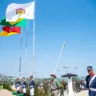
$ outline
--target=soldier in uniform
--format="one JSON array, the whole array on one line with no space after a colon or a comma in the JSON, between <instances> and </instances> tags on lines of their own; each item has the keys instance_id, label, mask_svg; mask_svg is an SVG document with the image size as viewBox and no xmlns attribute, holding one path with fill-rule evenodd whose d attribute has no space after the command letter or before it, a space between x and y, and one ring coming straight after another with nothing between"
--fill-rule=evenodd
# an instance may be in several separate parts
<instances>
[{"instance_id":1,"label":"soldier in uniform","mask_svg":"<svg viewBox=\"0 0 96 96\"><path fill-rule=\"evenodd\" d=\"M60 92L59 87L60 89L60 84L55 75L53 74L50 75L52 80L51 81L51 91L54 96L60 96Z\"/></svg>"},{"instance_id":2,"label":"soldier in uniform","mask_svg":"<svg viewBox=\"0 0 96 96\"><path fill-rule=\"evenodd\" d=\"M25 77L23 77L22 80L22 88L23 96L26 96L27 84L25 80Z\"/></svg>"},{"instance_id":3,"label":"soldier in uniform","mask_svg":"<svg viewBox=\"0 0 96 96\"><path fill-rule=\"evenodd\" d=\"M15 86L18 94L20 94L21 87L21 83L18 77L16 81L16 86Z\"/></svg>"},{"instance_id":4,"label":"soldier in uniform","mask_svg":"<svg viewBox=\"0 0 96 96\"><path fill-rule=\"evenodd\" d=\"M96 96L96 75L94 73L92 66L88 66L87 69L89 75L86 77L86 86L89 90L89 96Z\"/></svg>"},{"instance_id":5,"label":"soldier in uniform","mask_svg":"<svg viewBox=\"0 0 96 96\"><path fill-rule=\"evenodd\" d=\"M29 82L30 88L30 96L34 96L34 93L35 83L33 79L33 76L30 76L30 84Z\"/></svg>"}]
</instances>

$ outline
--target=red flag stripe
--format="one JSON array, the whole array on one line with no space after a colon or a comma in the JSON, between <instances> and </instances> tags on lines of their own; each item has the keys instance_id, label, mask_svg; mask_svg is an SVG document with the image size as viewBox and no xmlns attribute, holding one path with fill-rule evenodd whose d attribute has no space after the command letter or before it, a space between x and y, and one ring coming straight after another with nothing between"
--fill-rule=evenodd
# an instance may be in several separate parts
<instances>
[{"instance_id":1,"label":"red flag stripe","mask_svg":"<svg viewBox=\"0 0 96 96\"><path fill-rule=\"evenodd\" d=\"M20 33L21 31L21 27L9 26L5 26L1 29L4 31L9 32L7 33L13 32Z\"/></svg>"}]
</instances>

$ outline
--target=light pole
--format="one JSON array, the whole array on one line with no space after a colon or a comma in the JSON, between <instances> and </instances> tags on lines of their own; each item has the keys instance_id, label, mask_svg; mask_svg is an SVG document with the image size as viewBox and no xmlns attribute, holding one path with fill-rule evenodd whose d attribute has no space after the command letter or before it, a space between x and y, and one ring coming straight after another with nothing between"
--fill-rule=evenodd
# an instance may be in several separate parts
<instances>
[{"instance_id":1,"label":"light pole","mask_svg":"<svg viewBox=\"0 0 96 96\"><path fill-rule=\"evenodd\" d=\"M66 73L68 73L68 69L71 67L62 67L66 69Z\"/></svg>"}]
</instances>

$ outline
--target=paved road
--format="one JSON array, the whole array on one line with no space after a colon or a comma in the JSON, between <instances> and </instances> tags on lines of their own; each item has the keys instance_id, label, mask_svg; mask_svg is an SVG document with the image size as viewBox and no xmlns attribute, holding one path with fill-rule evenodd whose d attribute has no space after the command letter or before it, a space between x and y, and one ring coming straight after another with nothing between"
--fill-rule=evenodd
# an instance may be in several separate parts
<instances>
[{"instance_id":1,"label":"paved road","mask_svg":"<svg viewBox=\"0 0 96 96\"><path fill-rule=\"evenodd\" d=\"M83 92L75 93L74 92L74 96L88 96L88 91L81 91ZM65 92L64 96L68 96L69 95Z\"/></svg>"},{"instance_id":2,"label":"paved road","mask_svg":"<svg viewBox=\"0 0 96 96\"><path fill-rule=\"evenodd\" d=\"M3 89L5 90L0 90L0 96L13 96L11 92L7 90Z\"/></svg>"},{"instance_id":3,"label":"paved road","mask_svg":"<svg viewBox=\"0 0 96 96\"><path fill-rule=\"evenodd\" d=\"M11 92L6 90L0 90L0 96L13 96ZM74 96L88 96L88 91L83 91L79 93L75 93ZM64 96L68 96L68 94L66 94L66 91Z\"/></svg>"}]
</instances>

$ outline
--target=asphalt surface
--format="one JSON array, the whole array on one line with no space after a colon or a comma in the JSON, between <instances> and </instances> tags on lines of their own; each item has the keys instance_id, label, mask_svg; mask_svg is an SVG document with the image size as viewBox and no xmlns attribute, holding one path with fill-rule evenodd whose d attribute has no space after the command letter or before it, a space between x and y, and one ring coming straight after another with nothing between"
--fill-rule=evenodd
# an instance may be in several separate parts
<instances>
[{"instance_id":1,"label":"asphalt surface","mask_svg":"<svg viewBox=\"0 0 96 96\"><path fill-rule=\"evenodd\" d=\"M5 90L0 90L0 96L13 96L11 92L7 90L3 89ZM88 91L81 91L83 92L75 93L74 92L74 96L88 96ZM65 91L64 96L68 96L68 95Z\"/></svg>"},{"instance_id":2,"label":"asphalt surface","mask_svg":"<svg viewBox=\"0 0 96 96\"><path fill-rule=\"evenodd\" d=\"M0 90L0 96L14 96L11 94L13 93L9 91L4 89L5 90Z\"/></svg>"}]
</instances>

